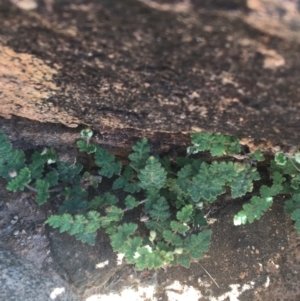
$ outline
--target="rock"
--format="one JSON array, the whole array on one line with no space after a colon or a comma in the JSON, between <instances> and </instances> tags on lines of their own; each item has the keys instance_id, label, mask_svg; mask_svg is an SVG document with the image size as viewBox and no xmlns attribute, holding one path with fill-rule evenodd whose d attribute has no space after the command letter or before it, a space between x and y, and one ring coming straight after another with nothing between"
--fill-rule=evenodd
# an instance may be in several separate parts
<instances>
[{"instance_id":1,"label":"rock","mask_svg":"<svg viewBox=\"0 0 300 301\"><path fill-rule=\"evenodd\" d=\"M19 234L19 230L15 230L13 233L14 236L18 236Z\"/></svg>"},{"instance_id":2,"label":"rock","mask_svg":"<svg viewBox=\"0 0 300 301\"><path fill-rule=\"evenodd\" d=\"M60 279L57 275L51 277L44 274L30 263L18 257L10 251L4 250L0 245L0 299L7 301L46 301L50 300L61 301L80 301L72 292L66 283Z\"/></svg>"},{"instance_id":3,"label":"rock","mask_svg":"<svg viewBox=\"0 0 300 301\"><path fill-rule=\"evenodd\" d=\"M55 123L69 127L90 126L98 132L97 143L128 150L136 140L144 136L148 136L156 149L165 150L172 145L184 146L189 142L188 133L192 131L218 132L245 137L270 140L275 144L279 142L290 145L298 145L299 113L299 44L294 41L285 40L252 28L247 20L252 16L244 11L245 1L240 5L234 0L227 7L222 0L200 1L166 1L134 0L123 1L111 0L71 1L53 1L35 2L37 7L29 3L25 9L7 0L0 2L0 114L5 118L13 118L11 123L2 120L0 126L8 133L14 131L12 124L20 122L12 116L35 120L39 123L31 123L30 131L21 127L21 131L31 133L33 144L38 144L36 133L46 133L45 137L38 136L50 145L75 141L72 137L65 139L58 135L80 132L51 126ZM231 12L240 8L237 14Z\"/></svg>"},{"instance_id":4,"label":"rock","mask_svg":"<svg viewBox=\"0 0 300 301\"><path fill-rule=\"evenodd\" d=\"M248 7L251 9L251 13L245 17L246 22L257 29L272 35L278 36L281 38L300 43L300 2L297 0L247 0Z\"/></svg>"},{"instance_id":5,"label":"rock","mask_svg":"<svg viewBox=\"0 0 300 301\"><path fill-rule=\"evenodd\" d=\"M13 225L17 223L18 221L18 216L17 215L13 217L10 223Z\"/></svg>"}]
</instances>

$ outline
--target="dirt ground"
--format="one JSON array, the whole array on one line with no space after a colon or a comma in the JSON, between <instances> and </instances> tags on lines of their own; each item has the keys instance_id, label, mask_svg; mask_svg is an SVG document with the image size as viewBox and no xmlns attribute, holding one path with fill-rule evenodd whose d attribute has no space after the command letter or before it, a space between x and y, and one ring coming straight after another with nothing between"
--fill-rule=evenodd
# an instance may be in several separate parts
<instances>
[{"instance_id":1,"label":"dirt ground","mask_svg":"<svg viewBox=\"0 0 300 301\"><path fill-rule=\"evenodd\" d=\"M0 203L0 240L6 248L13 251L29 261L35 264L36 268L44 271L59 274L83 300L89 301L134 300L178 301L186 299L204 301L257 301L268 300L293 301L300 300L300 291L298 286L300 279L300 238L295 231L291 221L283 212L282 199L278 199L261 220L249 225L241 227L235 227L232 222L233 215L240 209L244 200L232 202L229 198L221 200L213 209L209 219L213 233L212 241L209 252L204 259L192 265L190 269L179 267L174 267L163 270L138 272L132 266L121 263L117 255L113 253L107 236L100 232L94 247L80 243L67 234L61 234L45 226L44 222L48 215L55 210L55 200L57 196L53 196L51 204L39 207L34 200L34 196L29 193L22 193L14 194L5 190L5 182L1 180L0 185L1 198ZM135 220L139 217L134 215L126 218ZM110 183L104 183L104 188Z\"/></svg>"}]
</instances>

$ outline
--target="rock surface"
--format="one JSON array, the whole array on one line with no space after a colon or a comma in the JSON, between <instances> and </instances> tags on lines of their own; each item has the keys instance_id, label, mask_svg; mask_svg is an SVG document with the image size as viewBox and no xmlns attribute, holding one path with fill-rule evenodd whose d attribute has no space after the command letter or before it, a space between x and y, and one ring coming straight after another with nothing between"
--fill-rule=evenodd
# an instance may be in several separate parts
<instances>
[{"instance_id":1,"label":"rock surface","mask_svg":"<svg viewBox=\"0 0 300 301\"><path fill-rule=\"evenodd\" d=\"M122 147L132 145L131 141L144 136L152 137L153 141L162 141L166 144L185 144L189 131L203 131L218 132L293 145L298 143L298 129L300 124L298 111L299 105L300 46L297 41L285 40L252 28L244 21L252 15L244 11L245 2L229 1L226 7L223 1L196 1L104 0L48 1L38 2L31 0L14 1L0 0L0 115L6 118L17 116L41 122L59 123L71 127L88 124L100 133L99 143ZM32 128L33 134L44 127L38 124Z\"/></svg>"},{"instance_id":2,"label":"rock surface","mask_svg":"<svg viewBox=\"0 0 300 301\"><path fill-rule=\"evenodd\" d=\"M60 279L58 275L49 277L44 274L30 263L18 257L11 252L4 249L0 245L0 299L7 301L34 301L49 301L53 300L58 301L80 301L70 290L67 284Z\"/></svg>"},{"instance_id":3,"label":"rock surface","mask_svg":"<svg viewBox=\"0 0 300 301\"><path fill-rule=\"evenodd\" d=\"M300 4L299 0L247 0L247 6L251 9L251 13L245 17L245 21L254 27L262 31L264 31L272 35L275 35L285 39L299 43L300 41Z\"/></svg>"}]
</instances>

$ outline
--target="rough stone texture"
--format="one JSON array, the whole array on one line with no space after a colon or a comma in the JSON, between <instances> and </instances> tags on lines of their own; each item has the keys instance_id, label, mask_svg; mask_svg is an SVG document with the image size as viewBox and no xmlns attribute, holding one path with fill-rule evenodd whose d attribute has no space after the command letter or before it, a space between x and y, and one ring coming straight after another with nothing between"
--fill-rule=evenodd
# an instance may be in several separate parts
<instances>
[{"instance_id":1,"label":"rough stone texture","mask_svg":"<svg viewBox=\"0 0 300 301\"><path fill-rule=\"evenodd\" d=\"M300 4L299 0L247 0L248 7L251 9L251 13L246 16L245 19L250 25L262 31L266 31L268 33L272 35L276 35L282 38L299 43L300 41Z\"/></svg>"},{"instance_id":2,"label":"rough stone texture","mask_svg":"<svg viewBox=\"0 0 300 301\"><path fill-rule=\"evenodd\" d=\"M241 15L246 3L230 0L226 7L225 1L169 1L131 0L124 1L110 0L78 0L16 1L0 0L0 114L6 118L13 116L25 117L42 122L61 123L71 128L81 124L90 125L101 134L108 135L110 145L119 146L128 138L133 139L143 136L151 136L159 142L164 134L164 141L168 144L189 132L199 130L226 133L293 145L298 143L299 113L299 44L292 41L284 40L259 31L246 24L246 15ZM240 13L234 13L234 8L241 8ZM35 131L41 130L41 126L36 126Z\"/></svg>"},{"instance_id":3,"label":"rough stone texture","mask_svg":"<svg viewBox=\"0 0 300 301\"><path fill-rule=\"evenodd\" d=\"M7 301L49 301L53 300L58 301L80 301L70 290L67 284L62 281L58 276L50 277L44 274L30 263L18 257L10 251L4 250L0 245L0 299Z\"/></svg>"}]
</instances>

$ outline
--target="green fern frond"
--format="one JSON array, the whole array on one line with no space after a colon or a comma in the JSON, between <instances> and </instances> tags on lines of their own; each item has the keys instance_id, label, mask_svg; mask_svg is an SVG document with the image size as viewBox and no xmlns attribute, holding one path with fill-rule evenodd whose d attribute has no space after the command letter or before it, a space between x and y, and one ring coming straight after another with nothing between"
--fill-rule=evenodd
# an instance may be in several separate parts
<instances>
[{"instance_id":1,"label":"green fern frond","mask_svg":"<svg viewBox=\"0 0 300 301\"><path fill-rule=\"evenodd\" d=\"M21 170L20 171L16 177L9 181L6 188L7 188L7 190L15 192L19 190L23 191L25 187L31 180L31 173L29 169L29 168L26 167Z\"/></svg>"},{"instance_id":2,"label":"green fern frond","mask_svg":"<svg viewBox=\"0 0 300 301\"><path fill-rule=\"evenodd\" d=\"M260 219L265 212L271 207L273 202L273 198L271 197L264 198L258 197L252 197L250 203L248 203L243 206L243 210L241 211L236 215L234 217L233 222L234 220L234 225L243 225L247 223L247 222L251 223L256 219Z\"/></svg>"},{"instance_id":3,"label":"green fern frond","mask_svg":"<svg viewBox=\"0 0 300 301\"><path fill-rule=\"evenodd\" d=\"M147 161L147 163L144 169L142 169L138 175L139 181L140 179L140 184L139 184L142 189L152 189L150 188L160 189L165 185L167 173L161 165L161 164L156 158L152 157L150 157Z\"/></svg>"}]
</instances>

